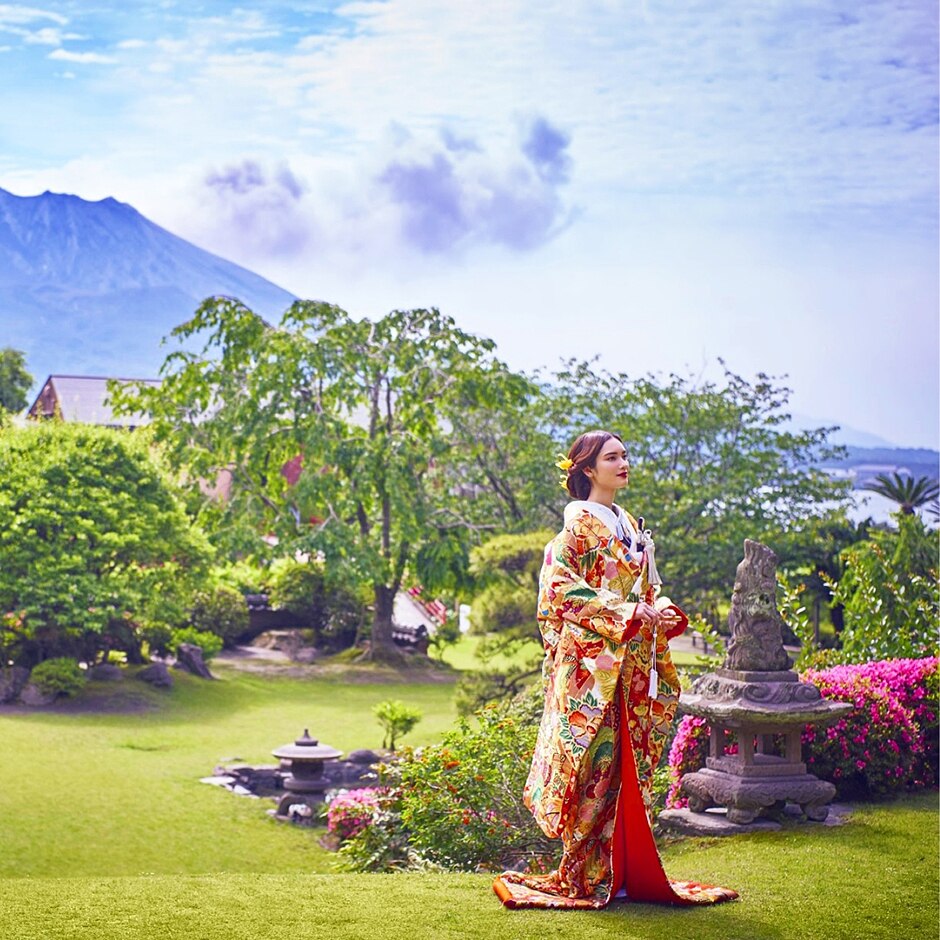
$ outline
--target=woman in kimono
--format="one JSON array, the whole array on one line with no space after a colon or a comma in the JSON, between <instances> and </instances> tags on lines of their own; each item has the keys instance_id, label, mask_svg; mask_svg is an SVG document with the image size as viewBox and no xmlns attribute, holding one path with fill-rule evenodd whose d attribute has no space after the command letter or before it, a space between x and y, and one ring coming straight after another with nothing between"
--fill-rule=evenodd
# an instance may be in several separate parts
<instances>
[{"instance_id":1,"label":"woman in kimono","mask_svg":"<svg viewBox=\"0 0 940 940\"><path fill-rule=\"evenodd\" d=\"M523 799L543 831L551 838L561 838L563 851L559 869L545 876L506 872L495 880L494 890L507 907L603 908L616 898L672 904L714 903L738 897L729 889L668 880L662 868L650 825L653 772L658 763L678 704L679 684L667 642L686 628L687 616L661 592L650 530L614 503L615 494L628 484L629 464L621 437L602 430L580 435L559 467L565 471L564 485L574 500L566 507L564 529L547 545L539 582L538 619L545 650L543 669L545 706Z\"/></svg>"}]
</instances>

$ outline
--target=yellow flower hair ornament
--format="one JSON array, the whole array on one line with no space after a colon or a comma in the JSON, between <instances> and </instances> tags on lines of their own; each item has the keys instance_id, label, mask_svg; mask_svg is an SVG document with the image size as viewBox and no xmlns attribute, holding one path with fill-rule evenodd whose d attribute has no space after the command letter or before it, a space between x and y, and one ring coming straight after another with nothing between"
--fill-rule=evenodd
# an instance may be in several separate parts
<instances>
[{"instance_id":1,"label":"yellow flower hair ornament","mask_svg":"<svg viewBox=\"0 0 940 940\"><path fill-rule=\"evenodd\" d=\"M574 462L564 454L560 453L558 455L559 459L553 465L564 472L558 481L561 488L567 490L567 471L574 466Z\"/></svg>"}]
</instances>

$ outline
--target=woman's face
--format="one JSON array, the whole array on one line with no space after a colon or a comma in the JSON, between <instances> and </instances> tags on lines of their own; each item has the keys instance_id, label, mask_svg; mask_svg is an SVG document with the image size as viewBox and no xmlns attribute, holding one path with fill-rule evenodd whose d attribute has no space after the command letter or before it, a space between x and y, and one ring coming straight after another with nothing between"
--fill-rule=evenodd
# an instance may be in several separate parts
<instances>
[{"instance_id":1,"label":"woman's face","mask_svg":"<svg viewBox=\"0 0 940 940\"><path fill-rule=\"evenodd\" d=\"M594 467L584 471L594 486L600 489L611 491L626 487L629 477L629 463L626 450L623 444L615 438L611 438L603 446L598 454Z\"/></svg>"}]
</instances>

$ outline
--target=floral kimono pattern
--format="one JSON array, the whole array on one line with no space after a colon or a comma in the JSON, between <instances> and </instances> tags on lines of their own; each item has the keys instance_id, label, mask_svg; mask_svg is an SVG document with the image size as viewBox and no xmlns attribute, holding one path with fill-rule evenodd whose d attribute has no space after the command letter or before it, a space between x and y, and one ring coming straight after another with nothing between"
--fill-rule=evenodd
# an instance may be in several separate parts
<instances>
[{"instance_id":1,"label":"floral kimono pattern","mask_svg":"<svg viewBox=\"0 0 940 940\"><path fill-rule=\"evenodd\" d=\"M732 890L665 879L653 839L649 819L653 773L660 759L678 705L679 683L667 642L686 628L688 619L667 597L657 597L658 587L648 584L646 556L641 545L621 543L604 522L581 504L572 504L566 512L566 527L547 545L540 580L538 618L545 651L543 674L545 707L523 800L547 836L562 838L563 856L558 870L544 876L507 872L497 878L493 889L508 907L604 908L623 886L631 899L680 904L713 903L738 897ZM637 602L642 599L662 610L670 608L680 617L677 623L657 635L654 649L652 628L634 617ZM654 698L649 695L654 665L658 680Z\"/></svg>"}]
</instances>

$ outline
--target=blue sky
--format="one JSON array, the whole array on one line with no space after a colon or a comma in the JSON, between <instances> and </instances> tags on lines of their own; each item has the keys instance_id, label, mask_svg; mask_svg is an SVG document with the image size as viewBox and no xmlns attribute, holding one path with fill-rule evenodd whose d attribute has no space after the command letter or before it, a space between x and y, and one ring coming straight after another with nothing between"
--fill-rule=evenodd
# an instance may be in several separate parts
<instances>
[{"instance_id":1,"label":"blue sky","mask_svg":"<svg viewBox=\"0 0 940 940\"><path fill-rule=\"evenodd\" d=\"M929 2L656 2L492 0L258 3L250 9L219 3L42 3L0 6L0 186L24 196L48 189L129 202L160 224L305 296L331 300L356 314L377 316L395 307L437 305L469 329L495 338L502 356L517 367L553 366L561 357L598 355L611 369L719 374L718 356L740 373L788 374L794 410L870 431L900 445L938 447L938 233L937 8Z\"/></svg>"}]
</instances>

